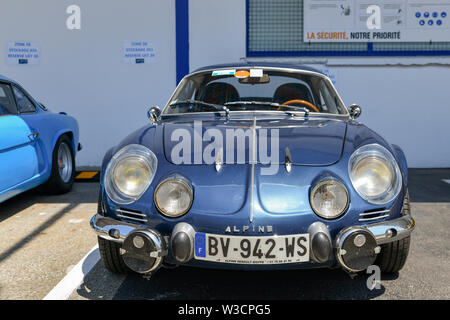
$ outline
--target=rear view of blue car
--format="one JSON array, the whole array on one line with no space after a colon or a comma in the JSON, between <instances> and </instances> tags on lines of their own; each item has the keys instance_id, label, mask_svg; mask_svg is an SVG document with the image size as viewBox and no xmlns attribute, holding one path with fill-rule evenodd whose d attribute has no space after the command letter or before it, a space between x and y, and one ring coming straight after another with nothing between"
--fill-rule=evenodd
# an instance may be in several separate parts
<instances>
[{"instance_id":1,"label":"rear view of blue car","mask_svg":"<svg viewBox=\"0 0 450 320\"><path fill-rule=\"evenodd\" d=\"M48 191L55 193L65 193L71 190L75 175L75 160L76 152L80 150L78 123L74 118L63 113L56 114L51 112L44 106L35 100L16 82L0 75L0 203L16 195L43 184Z\"/></svg>"}]
</instances>

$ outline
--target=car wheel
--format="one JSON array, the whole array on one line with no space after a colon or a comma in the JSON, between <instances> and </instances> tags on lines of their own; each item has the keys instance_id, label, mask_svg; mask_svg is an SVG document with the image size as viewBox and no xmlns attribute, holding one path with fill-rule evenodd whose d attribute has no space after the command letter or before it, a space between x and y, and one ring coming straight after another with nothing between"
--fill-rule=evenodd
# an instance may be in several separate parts
<instances>
[{"instance_id":1,"label":"car wheel","mask_svg":"<svg viewBox=\"0 0 450 320\"><path fill-rule=\"evenodd\" d=\"M111 241L98 237L98 242L100 254L103 262L107 270L114 273L119 274L125 274L131 271L125 264L121 255L120 252L121 245L115 242Z\"/></svg>"},{"instance_id":2,"label":"car wheel","mask_svg":"<svg viewBox=\"0 0 450 320\"><path fill-rule=\"evenodd\" d=\"M69 192L72 188L74 182L75 176L75 165L74 152L72 147L72 143L69 137L63 134L58 140L53 151L52 160L52 166L51 175L45 186L48 191L55 194L61 194Z\"/></svg>"},{"instance_id":3,"label":"car wheel","mask_svg":"<svg viewBox=\"0 0 450 320\"><path fill-rule=\"evenodd\" d=\"M393 242L387 244L381 245L381 251L378 255L375 264L379 266L381 271L385 273L395 273L401 270L405 264L408 256L410 245L410 236L406 237L406 238ZM402 211L402 214L410 214L410 204L409 193L406 194Z\"/></svg>"}]
</instances>

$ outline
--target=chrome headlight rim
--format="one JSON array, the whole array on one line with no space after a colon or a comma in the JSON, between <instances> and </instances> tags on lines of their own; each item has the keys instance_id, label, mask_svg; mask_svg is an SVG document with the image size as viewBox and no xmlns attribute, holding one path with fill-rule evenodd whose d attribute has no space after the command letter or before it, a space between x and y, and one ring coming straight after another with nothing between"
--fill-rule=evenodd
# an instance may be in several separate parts
<instances>
[{"instance_id":1,"label":"chrome headlight rim","mask_svg":"<svg viewBox=\"0 0 450 320\"><path fill-rule=\"evenodd\" d=\"M148 148L142 145L135 144L131 144L122 148L112 156L108 164L105 171L104 184L105 192L111 200L118 204L124 205L133 203L140 199L143 196L150 186L155 176L158 165L158 161L156 155ZM128 159L132 159L138 162L144 163L151 171L149 177L141 191L135 195L129 195L120 190L115 181L114 175L117 165Z\"/></svg>"},{"instance_id":2,"label":"chrome headlight rim","mask_svg":"<svg viewBox=\"0 0 450 320\"><path fill-rule=\"evenodd\" d=\"M164 217L171 218L179 218L187 214L190 210L192 206L194 197L192 185L187 181L183 178L179 177L170 177L161 181L157 186L154 193L154 202L157 209ZM189 204L185 210L174 215L172 214L167 213L165 209L161 207L159 203L158 202L157 197L158 193L163 185L169 182L174 182L182 184L186 189L188 193L190 200Z\"/></svg>"},{"instance_id":3,"label":"chrome headlight rim","mask_svg":"<svg viewBox=\"0 0 450 320\"><path fill-rule=\"evenodd\" d=\"M373 144L369 144L359 147L351 156L348 163L348 173L353 187L359 196L366 201L375 205L384 205L390 203L398 196L401 191L402 185L402 175L399 166L392 153L387 149L379 144L375 143ZM391 170L392 179L389 187L383 192L375 196L370 196L363 193L357 186L356 182L357 178L353 174L353 168L362 161L367 159L372 157L373 161L378 161L383 165L388 164L387 170ZM380 160L374 160L378 158Z\"/></svg>"},{"instance_id":4,"label":"chrome headlight rim","mask_svg":"<svg viewBox=\"0 0 450 320\"><path fill-rule=\"evenodd\" d=\"M309 198L311 207L316 215L323 219L328 220L335 220L341 218L348 210L350 202L350 196L346 186L342 182L337 179L333 178L327 178L319 181L314 187L311 191L310 194ZM315 194L319 188L326 184L329 184L332 183L339 185L345 191L346 199L346 204L344 208L345 209L342 209L340 213L332 217L324 215L318 210L314 204L313 198Z\"/></svg>"}]
</instances>

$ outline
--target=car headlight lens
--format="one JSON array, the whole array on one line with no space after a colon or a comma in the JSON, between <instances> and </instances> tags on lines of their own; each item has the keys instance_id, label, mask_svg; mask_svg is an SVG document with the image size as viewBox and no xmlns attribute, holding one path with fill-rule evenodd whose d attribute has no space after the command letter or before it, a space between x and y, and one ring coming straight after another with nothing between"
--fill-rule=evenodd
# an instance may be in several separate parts
<instances>
[{"instance_id":1,"label":"car headlight lens","mask_svg":"<svg viewBox=\"0 0 450 320\"><path fill-rule=\"evenodd\" d=\"M172 178L173 179L168 179L159 184L155 192L155 198L154 196L155 203L159 211L163 214L169 217L177 217L182 215L186 213L190 208L192 204L193 199L193 195L191 187L182 179Z\"/></svg>"},{"instance_id":2,"label":"car headlight lens","mask_svg":"<svg viewBox=\"0 0 450 320\"><path fill-rule=\"evenodd\" d=\"M317 184L312 191L310 197L311 206L316 214L326 219L333 219L338 217L345 212L348 206L349 200L348 192L344 185L337 181L333 180L326 180Z\"/></svg>"},{"instance_id":3,"label":"car headlight lens","mask_svg":"<svg viewBox=\"0 0 450 320\"><path fill-rule=\"evenodd\" d=\"M352 183L355 189L362 198L373 204L385 204L391 201L397 196L400 191L402 183L400 170L396 161L392 154L385 148L377 144L370 144L362 147L355 151L352 155L349 162L349 175Z\"/></svg>"},{"instance_id":4,"label":"car headlight lens","mask_svg":"<svg viewBox=\"0 0 450 320\"><path fill-rule=\"evenodd\" d=\"M111 159L106 169L105 176L105 190L109 197L115 202L121 204L128 204L136 201L143 195L150 185L155 175L157 167L157 158L149 149L141 145L132 144L125 147L118 151Z\"/></svg>"}]
</instances>

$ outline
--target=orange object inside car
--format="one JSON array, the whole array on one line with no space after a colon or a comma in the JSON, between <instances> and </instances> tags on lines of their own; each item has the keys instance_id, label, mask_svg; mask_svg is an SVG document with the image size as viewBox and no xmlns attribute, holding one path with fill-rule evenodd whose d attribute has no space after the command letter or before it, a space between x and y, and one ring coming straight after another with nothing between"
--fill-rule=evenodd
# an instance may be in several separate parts
<instances>
[{"instance_id":1,"label":"orange object inside car","mask_svg":"<svg viewBox=\"0 0 450 320\"><path fill-rule=\"evenodd\" d=\"M281 105L285 105L298 104L302 104L304 105L309 109L314 112L320 113L320 112L316 106L315 106L311 103L307 101L299 99L294 99L285 102ZM278 110L282 110L283 107L279 107Z\"/></svg>"}]
</instances>

